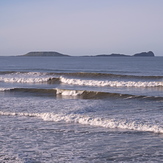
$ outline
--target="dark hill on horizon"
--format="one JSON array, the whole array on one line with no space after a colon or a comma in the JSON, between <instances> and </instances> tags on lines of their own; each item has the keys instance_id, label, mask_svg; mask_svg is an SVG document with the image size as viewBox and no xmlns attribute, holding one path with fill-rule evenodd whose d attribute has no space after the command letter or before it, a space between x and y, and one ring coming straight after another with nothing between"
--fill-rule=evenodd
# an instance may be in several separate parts
<instances>
[{"instance_id":1,"label":"dark hill on horizon","mask_svg":"<svg viewBox=\"0 0 163 163\"><path fill-rule=\"evenodd\" d=\"M137 53L133 55L118 54L116 54L115 53L108 55L110 54L106 54L96 55L96 57L154 57L155 56L153 52L152 51L146 52Z\"/></svg>"},{"instance_id":2,"label":"dark hill on horizon","mask_svg":"<svg viewBox=\"0 0 163 163\"><path fill-rule=\"evenodd\" d=\"M110 54L103 54L91 56L86 56L86 55L82 57L153 57L155 56L153 52L151 51L148 52L145 52L137 53L133 55L117 54L116 53ZM59 57L72 57L69 55L67 55L53 51L36 51L34 52L30 52L24 55L20 55L23 56L33 56L31 57L38 56L42 57L44 56Z\"/></svg>"},{"instance_id":3,"label":"dark hill on horizon","mask_svg":"<svg viewBox=\"0 0 163 163\"><path fill-rule=\"evenodd\" d=\"M37 51L39 52L30 52L24 55L21 56L50 56L59 57L70 56L68 55L62 54L57 52L49 51L39 51L41 52Z\"/></svg>"},{"instance_id":4,"label":"dark hill on horizon","mask_svg":"<svg viewBox=\"0 0 163 163\"><path fill-rule=\"evenodd\" d=\"M146 56L150 57L154 57L155 56L153 52L151 51L147 52L144 52L135 54L132 56L139 57L146 57Z\"/></svg>"}]
</instances>

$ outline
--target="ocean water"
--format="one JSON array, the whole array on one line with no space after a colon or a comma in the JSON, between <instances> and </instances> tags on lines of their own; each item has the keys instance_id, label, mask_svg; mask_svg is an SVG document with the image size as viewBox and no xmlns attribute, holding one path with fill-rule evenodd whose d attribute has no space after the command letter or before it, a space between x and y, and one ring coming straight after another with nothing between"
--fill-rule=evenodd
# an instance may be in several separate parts
<instances>
[{"instance_id":1,"label":"ocean water","mask_svg":"<svg viewBox=\"0 0 163 163\"><path fill-rule=\"evenodd\" d=\"M126 163L133 162L163 162L163 62L163 57L0 57L0 157L0 162L7 163L63 163L67 162L80 163L122 162Z\"/></svg>"}]
</instances>

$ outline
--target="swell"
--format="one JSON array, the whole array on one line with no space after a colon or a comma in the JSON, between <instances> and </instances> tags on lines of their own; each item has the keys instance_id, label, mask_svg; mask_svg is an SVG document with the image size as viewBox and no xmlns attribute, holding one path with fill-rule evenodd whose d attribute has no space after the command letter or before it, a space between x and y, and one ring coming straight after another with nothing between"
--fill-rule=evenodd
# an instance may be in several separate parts
<instances>
[{"instance_id":1,"label":"swell","mask_svg":"<svg viewBox=\"0 0 163 163\"><path fill-rule=\"evenodd\" d=\"M0 91L7 92L23 93L32 94L39 96L50 96L62 98L73 98L71 97L78 99L105 99L109 98L118 99L137 99L148 100L152 100L163 101L163 97L153 96L147 96L137 95L125 94L117 93L103 92L91 91L83 90L79 90L61 89L56 88L52 89L48 89L30 88L0 88Z\"/></svg>"},{"instance_id":2,"label":"swell","mask_svg":"<svg viewBox=\"0 0 163 163\"><path fill-rule=\"evenodd\" d=\"M57 89L56 87L56 93L57 95L62 97L67 96L71 96L84 99L103 99L107 98L122 99L138 99L155 100L162 101L163 99L163 97L151 96L134 95L128 94L115 93L105 92L90 91L82 90L73 90L61 89Z\"/></svg>"},{"instance_id":3,"label":"swell","mask_svg":"<svg viewBox=\"0 0 163 163\"><path fill-rule=\"evenodd\" d=\"M147 132L162 133L163 133L163 128L162 124L159 123L154 121L149 122L142 120L137 120L119 119L105 118L86 116L88 115L72 114L64 114L46 113L33 113L15 112L6 112L0 111L0 115L3 116L18 116L35 117L39 118L45 121L61 122L70 123L78 123L78 124L102 127L116 129L121 129L130 130Z\"/></svg>"},{"instance_id":4,"label":"swell","mask_svg":"<svg viewBox=\"0 0 163 163\"><path fill-rule=\"evenodd\" d=\"M61 76L74 77L78 77L95 78L114 78L135 79L154 79L152 80L159 79L163 79L163 76L142 76L130 75L120 74L104 73L88 72L71 72L73 73L65 72L67 73L63 72L50 72L52 73L46 72L25 72L9 71L2 71L1 70L0 75L11 74L28 74L26 75L31 74L32 75L39 74L49 75L56 76L54 75Z\"/></svg>"},{"instance_id":5,"label":"swell","mask_svg":"<svg viewBox=\"0 0 163 163\"><path fill-rule=\"evenodd\" d=\"M128 75L117 74L103 73L94 73L90 72L92 73L86 72L78 72L74 73L49 73L49 75L63 75L73 77L80 77L95 78L106 78L104 77L113 78L117 78L132 79L130 78L135 79L163 79L163 76L144 76Z\"/></svg>"}]
</instances>

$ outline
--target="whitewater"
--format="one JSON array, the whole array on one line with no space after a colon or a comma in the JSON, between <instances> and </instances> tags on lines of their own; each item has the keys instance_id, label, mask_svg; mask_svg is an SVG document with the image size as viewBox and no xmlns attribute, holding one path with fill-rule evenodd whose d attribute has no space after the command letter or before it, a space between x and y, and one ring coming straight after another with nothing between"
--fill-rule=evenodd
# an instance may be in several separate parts
<instances>
[{"instance_id":1,"label":"whitewater","mask_svg":"<svg viewBox=\"0 0 163 163\"><path fill-rule=\"evenodd\" d=\"M57 78L57 77L55 78L51 76L47 77L46 75L40 75L42 74L31 76L32 73L26 73L27 76L26 77L23 77L19 75L19 77L12 77L12 76L16 76L14 74L11 76L10 74L10 77L6 77L7 75L4 77L0 77L0 81L2 82L19 83L41 83L48 82L52 80L56 80L61 82L62 83L73 85L93 86L98 86L98 87L102 86L102 87L106 86L115 87L160 87L158 86L163 87L163 81L151 81L147 82L139 81L117 81L99 80L85 80L70 78L66 78L61 76ZM24 76L24 74L22 75Z\"/></svg>"}]
</instances>

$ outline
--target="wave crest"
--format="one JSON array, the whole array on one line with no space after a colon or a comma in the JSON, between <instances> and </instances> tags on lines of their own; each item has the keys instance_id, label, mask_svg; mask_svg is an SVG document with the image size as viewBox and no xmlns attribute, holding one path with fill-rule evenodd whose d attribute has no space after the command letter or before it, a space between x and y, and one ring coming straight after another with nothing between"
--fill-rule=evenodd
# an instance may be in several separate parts
<instances>
[{"instance_id":1,"label":"wave crest","mask_svg":"<svg viewBox=\"0 0 163 163\"><path fill-rule=\"evenodd\" d=\"M16 78L18 77L12 78L4 78L0 77L0 81L6 82L10 83L8 82L13 83L38 83L47 82L49 78Z\"/></svg>"},{"instance_id":2,"label":"wave crest","mask_svg":"<svg viewBox=\"0 0 163 163\"><path fill-rule=\"evenodd\" d=\"M84 91L76 90L71 90L61 89L57 89L56 87L56 93L57 95L68 96L78 96L83 95Z\"/></svg>"},{"instance_id":3,"label":"wave crest","mask_svg":"<svg viewBox=\"0 0 163 163\"><path fill-rule=\"evenodd\" d=\"M95 117L91 117L86 115L74 114L64 114L46 113L23 113L8 112L4 112L0 111L0 115L7 116L22 116L35 117L43 119L45 121L63 122L70 123L78 123L84 125L96 126L101 127L116 129L122 129L138 131L149 132L159 133L163 133L163 127L161 124L155 123L151 123L143 121L138 120L133 121L125 119L110 119Z\"/></svg>"},{"instance_id":4,"label":"wave crest","mask_svg":"<svg viewBox=\"0 0 163 163\"><path fill-rule=\"evenodd\" d=\"M119 93L103 92L94 91L80 90L61 89L57 88L51 89L47 89L33 88L0 88L0 91L3 92L15 92L28 93L33 94L39 96L49 96L63 98L71 98L88 99L101 99L110 98L133 99L141 99L162 101L163 99L163 97L159 96L145 96L141 95L123 94Z\"/></svg>"},{"instance_id":5,"label":"wave crest","mask_svg":"<svg viewBox=\"0 0 163 163\"><path fill-rule=\"evenodd\" d=\"M132 81L114 80L94 80L70 78L68 78L61 76L56 77L47 75L48 74L34 72L24 73L20 73L16 72L18 73L14 73L14 75L6 75L0 76L0 82L15 83L41 83L56 84L60 84L62 83L70 85L86 86L90 86L107 87L105 86L112 87L163 87L163 82L161 81Z\"/></svg>"},{"instance_id":6,"label":"wave crest","mask_svg":"<svg viewBox=\"0 0 163 163\"><path fill-rule=\"evenodd\" d=\"M161 86L161 87L163 86L163 82L142 82L138 81L140 82L132 81L105 81L89 80L74 79L70 79L63 77L61 77L60 80L62 83L73 85L88 86L96 86L101 87L99 86L104 87L104 86L117 87L157 87Z\"/></svg>"}]
</instances>

